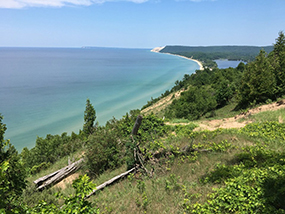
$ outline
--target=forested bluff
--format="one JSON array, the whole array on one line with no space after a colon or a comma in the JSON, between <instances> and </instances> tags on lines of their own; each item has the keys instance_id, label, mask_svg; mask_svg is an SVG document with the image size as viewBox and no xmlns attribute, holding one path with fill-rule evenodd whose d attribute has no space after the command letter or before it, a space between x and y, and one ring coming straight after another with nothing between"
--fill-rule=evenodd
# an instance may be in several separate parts
<instances>
[{"instance_id":1,"label":"forested bluff","mask_svg":"<svg viewBox=\"0 0 285 214\"><path fill-rule=\"evenodd\" d=\"M182 80L177 80L174 87L157 98L150 100L142 109L149 107L164 97L182 90L181 95L177 98L173 97L172 101L163 112L156 114L152 113L143 115L143 120L136 136L130 137L138 115L142 114L140 110L132 110L120 119L113 118L103 126L99 126L96 122L96 109L88 98L83 118L84 125L78 134L47 135L46 138L37 138L35 147L31 149L25 148L19 153L8 139L4 137L7 128L4 122L4 117L0 114L0 139L1 143L0 162L0 195L0 213L103 213L120 212L114 208L108 208L108 199L89 200L85 198L96 186L93 182L105 173L109 173L117 169L128 170L139 164L149 171L158 173L152 177L143 171L128 176L129 187L137 190L130 190L135 196L133 208L129 211L127 204L121 212L140 212L151 213L154 209L155 200L145 185L152 182L154 188L159 188L160 184L154 182L163 178L163 190L166 195L180 195L178 208L179 212L193 213L227 213L231 212L248 213L256 212L265 213L285 213L284 201L285 197L284 191L279 191L285 188L284 163L284 150L266 150L269 141L280 145L284 137L284 123L261 124L238 131L223 133L223 131L194 133L195 123L190 123L186 126L176 126L166 125L165 122L180 119L191 122L201 119L216 117L216 112L230 105L235 107L230 110L238 113L261 104L283 100L285 93L285 36L281 30L273 45L261 48L257 47L259 51L253 58L253 51L242 46L243 54L238 54L235 47L231 45L231 51L226 47L210 47L207 51L201 52L205 48L191 49L167 46L161 52L174 53L202 61L205 69L197 71L192 75L185 74ZM199 177L201 189L205 188L204 184L210 182L218 184L219 189L215 192L205 191L212 194L209 199L197 192L189 193L189 188L194 188L193 184L186 183L176 174L166 174L174 168L178 168L185 160L189 164L195 163L200 158L199 153L205 151L237 153L235 160L238 165L216 165L212 172ZM84 159L84 165L80 170L80 175L69 188L69 192L53 194L57 191L51 188L41 192L37 191L32 181L41 176L43 172L55 169L60 161L71 157L75 160ZM233 135L237 139L243 134L241 138L250 138L253 132L250 128L255 131L263 129L274 136L265 136L259 134L259 142L254 141L255 147L245 147L240 150L226 140L222 139L219 145L209 140L218 136ZM218 58L244 60L235 68L219 69L211 62ZM231 190L233 195L239 194L240 201L233 202L226 194L231 194ZM141 150L142 164L134 154L135 149ZM251 170L256 170L257 177L250 177ZM266 184L272 186L273 193L265 188ZM245 177L240 177L240 171L245 172ZM176 208L169 206L170 211ZM257 187L253 187L253 182Z\"/></svg>"}]
</instances>

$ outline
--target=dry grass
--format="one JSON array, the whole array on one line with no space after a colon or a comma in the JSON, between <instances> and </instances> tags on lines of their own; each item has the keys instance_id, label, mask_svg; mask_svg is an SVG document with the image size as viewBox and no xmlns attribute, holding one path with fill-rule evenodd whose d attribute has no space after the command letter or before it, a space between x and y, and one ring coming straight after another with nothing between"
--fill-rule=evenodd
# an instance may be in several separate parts
<instances>
[{"instance_id":1,"label":"dry grass","mask_svg":"<svg viewBox=\"0 0 285 214\"><path fill-rule=\"evenodd\" d=\"M149 178L140 173L135 176L130 176L126 179L122 179L113 185L105 188L104 190L97 193L89 199L97 205L102 213L183 213L183 202L186 193L191 199L191 203L204 203L207 199L207 195L213 191L212 188L221 185L213 184L202 184L201 179L213 170L217 164L229 164L234 158L236 153L240 152L242 147L254 145L258 141L263 140L254 138L241 134L235 129L227 129L229 130L216 131L212 132L208 131L202 131L197 133L193 142L194 144L212 142L218 143L226 139L234 148L229 149L225 152L219 152L199 153L197 161L190 160L186 157L178 156L174 158L168 157L147 166L150 170L152 166L155 170L154 178ZM243 121L248 122L247 120L258 121L281 121L285 120L285 109L280 109L274 112L272 111L252 114ZM181 148L191 143L191 138L172 135L168 138L158 139L168 148L171 146ZM92 181L98 185L123 172L126 171L126 166L122 166L114 170L107 171ZM65 166L68 158L64 158L49 169L35 176L29 178L30 182L40 177ZM64 190L65 195L73 192L70 183ZM221 124L225 123L228 119L220 119L214 128L218 128ZM143 182L146 188L143 191L139 191L139 184ZM272 147L277 148L282 147L278 143L272 142ZM175 178L174 184L168 185L171 180L171 176ZM203 123L211 123L208 120Z\"/></svg>"},{"instance_id":2,"label":"dry grass","mask_svg":"<svg viewBox=\"0 0 285 214\"><path fill-rule=\"evenodd\" d=\"M214 169L217 164L227 164L233 159L235 154L241 150L237 148L235 149L230 149L226 152L201 153L196 161L190 161L186 158L179 157L179 156L168 162L162 162L152 167L156 168L154 178L149 178L141 174L135 177L125 179L105 189L92 197L90 200L96 203L100 208L100 210L106 213L183 213L183 203L185 192L189 195L193 195L192 202L204 203L207 199L207 195L212 192L212 187L218 187L218 185L206 184L201 183L201 179ZM229 131L212 137L210 132L206 133L210 139L203 139L205 134L201 133L201 136L197 136L196 143L205 141L218 142L227 139L233 145L240 148L251 143L243 135L239 135L236 131ZM179 146L189 143L186 138L182 139L176 141L173 136L172 139L164 143ZM144 182L145 186L146 204L144 209L143 204L143 195L138 191L138 182ZM99 178L106 181L112 175L116 175L126 169L122 167L115 172L107 172ZM176 179L177 188L167 189L167 179L169 181L172 174ZM94 181L98 184L98 179Z\"/></svg>"}]
</instances>

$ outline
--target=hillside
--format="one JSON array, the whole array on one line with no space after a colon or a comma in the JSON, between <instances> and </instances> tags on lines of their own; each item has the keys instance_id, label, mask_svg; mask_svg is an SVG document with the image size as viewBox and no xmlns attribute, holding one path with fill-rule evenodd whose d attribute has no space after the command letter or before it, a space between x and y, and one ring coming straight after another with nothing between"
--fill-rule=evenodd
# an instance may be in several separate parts
<instances>
[{"instance_id":1,"label":"hillside","mask_svg":"<svg viewBox=\"0 0 285 214\"><path fill-rule=\"evenodd\" d=\"M166 46L158 49L158 51L162 53L166 53L175 54L183 56L201 61L204 67L212 68L216 68L218 66L214 60L221 59L236 60L240 60L244 62L249 62L253 61L258 54L262 48L266 53L270 53L273 49L273 46L259 46L261 47L253 46L194 46Z\"/></svg>"},{"instance_id":2,"label":"hillside","mask_svg":"<svg viewBox=\"0 0 285 214\"><path fill-rule=\"evenodd\" d=\"M246 61L252 61L258 54L261 49L263 49L268 53L272 51L273 50L273 46L191 46L166 46L159 51L162 53L168 53L193 55L194 56L199 53L202 53L206 55L213 60L216 59L243 60Z\"/></svg>"},{"instance_id":3,"label":"hillside","mask_svg":"<svg viewBox=\"0 0 285 214\"><path fill-rule=\"evenodd\" d=\"M175 81L175 86L157 98L151 100L140 110L132 110L120 119L113 118L107 122L105 126L99 126L96 122L96 112L90 100L86 100L83 129L77 134L48 135L44 138L37 138L36 146L30 150L25 147L19 156L10 141L3 138L7 126L1 122L3 118L0 114L1 163L0 168L1 184L0 189L1 193L0 210L9 213L197 213L285 213L285 173L285 103L285 84L284 80L285 68L285 35L280 31L273 51L267 55L262 49L254 60L246 65L242 63L236 68L198 70L192 75L185 75L183 79ZM64 173L70 169L76 169L71 176ZM59 175L65 175L59 179L52 179ZM38 187L47 184L44 188Z\"/></svg>"},{"instance_id":4,"label":"hillside","mask_svg":"<svg viewBox=\"0 0 285 214\"><path fill-rule=\"evenodd\" d=\"M150 177L143 171L129 175L127 179L122 180L91 197L89 201L96 205L102 213L160 213L164 212L173 213L218 213L210 209L208 200L217 205L226 213L237 205L241 213L248 213L250 209L245 204L257 203L252 209L260 209L264 206L264 211L281 209L278 204L278 200L260 196L270 190L271 196L275 190L262 187L265 175L258 173L268 173L268 178L275 177L270 167L275 156L283 157L284 147L284 133L285 127L283 122L285 118L284 102L259 106L235 117L235 122L242 124L243 128L233 129L229 127L221 127L213 125L222 123L235 126L231 121L232 117L213 121L206 120L182 125L176 124L171 124L168 134L161 138L156 138L154 142L141 145L140 148L151 154L149 161L145 161L145 167L149 170L153 170L154 174ZM98 185L125 171L125 165L114 169L108 170L92 181ZM62 192L69 192L71 182L81 174L85 174L85 169L57 184L56 188L63 188ZM255 182L256 189L247 188L249 184L240 179L262 179ZM226 194L234 198L233 203L226 202L222 203L222 194ZM231 179L241 185L238 190L227 182ZM236 201L236 191L245 195L241 202ZM282 193L276 192L276 197L284 200ZM258 197L254 198L248 196L255 192ZM215 195L215 198L208 198L207 194ZM284 166L276 161L276 167ZM276 206L271 205L271 201L276 202ZM48 190L40 194L47 195ZM262 162L266 156L267 163ZM249 178L251 174L258 177ZM265 199L269 202L259 202ZM53 188L52 192L58 191ZM43 197L38 194L38 198ZM194 132L190 131L195 128ZM258 168L253 167L255 164ZM217 190L212 189L214 186Z\"/></svg>"}]
</instances>

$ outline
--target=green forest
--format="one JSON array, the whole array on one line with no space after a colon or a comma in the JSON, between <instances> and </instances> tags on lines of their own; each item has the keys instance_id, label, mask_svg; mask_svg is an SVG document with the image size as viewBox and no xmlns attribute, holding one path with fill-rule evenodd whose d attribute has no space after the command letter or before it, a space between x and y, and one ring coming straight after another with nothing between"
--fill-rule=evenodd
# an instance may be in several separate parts
<instances>
[{"instance_id":1,"label":"green forest","mask_svg":"<svg viewBox=\"0 0 285 214\"><path fill-rule=\"evenodd\" d=\"M217 118L218 112L223 112L222 117L239 114L262 104L276 102L282 104L285 93L285 36L281 30L271 49L260 48L253 59L244 60L248 64L240 63L236 68L220 69L216 68L200 70L191 75L185 74L184 79L175 81L175 86L160 96L148 102L142 109L149 107L165 97L173 94L171 104L163 111L158 113L142 114L141 110L132 110L120 119L112 118L102 127L96 121L96 106L88 99L82 113L83 126L79 133L55 135L48 135L44 138L38 137L32 149L25 148L19 153L5 136L6 126L4 122L4 116L0 115L0 140L1 144L0 159L0 213L201 213L285 213L285 151L284 146L285 134L285 113L284 108L274 112L265 112L250 116L252 122L239 129L224 129L193 131L199 126L197 121ZM76 173L73 182L63 187L48 185L39 190L35 181L77 161L83 163ZM131 169L131 172L111 185L91 195L88 195L106 181ZM250 56L254 49L242 48L242 50ZM170 124L175 120L187 121L187 124ZM225 56L236 49L229 51L217 47ZM179 91L183 91L178 98L173 95Z\"/></svg>"},{"instance_id":2,"label":"green forest","mask_svg":"<svg viewBox=\"0 0 285 214\"><path fill-rule=\"evenodd\" d=\"M160 51L160 52L164 53L168 53L180 55L191 58L196 59L202 62L204 67L212 68L216 68L218 66L214 60L222 59L235 60L239 60L245 62L249 62L253 61L258 53L262 49L268 53L273 50L273 46L265 46L261 47L251 46L199 46L195 47L187 46L167 46Z\"/></svg>"}]
</instances>

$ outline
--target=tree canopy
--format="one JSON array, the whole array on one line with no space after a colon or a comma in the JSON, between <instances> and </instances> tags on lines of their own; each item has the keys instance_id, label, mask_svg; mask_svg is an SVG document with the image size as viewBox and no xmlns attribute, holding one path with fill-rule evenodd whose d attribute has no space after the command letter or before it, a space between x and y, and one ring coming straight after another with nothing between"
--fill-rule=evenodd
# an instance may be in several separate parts
<instances>
[{"instance_id":1,"label":"tree canopy","mask_svg":"<svg viewBox=\"0 0 285 214\"><path fill-rule=\"evenodd\" d=\"M0 141L1 145L0 152L0 196L1 194L0 201L0 212L6 211L8 213L20 212L20 206L17 205L21 204L17 200L20 196L23 190L26 186L25 178L26 176L25 170L20 161L20 159L16 150L11 144L9 140L4 140L4 134L6 130L6 125L2 121L3 117L0 113Z\"/></svg>"},{"instance_id":2,"label":"tree canopy","mask_svg":"<svg viewBox=\"0 0 285 214\"><path fill-rule=\"evenodd\" d=\"M94 124L94 123L96 119L96 112L94 108L89 99L87 99L86 102L86 108L84 112L84 121L83 132L87 134L91 134L93 132Z\"/></svg>"}]
</instances>

